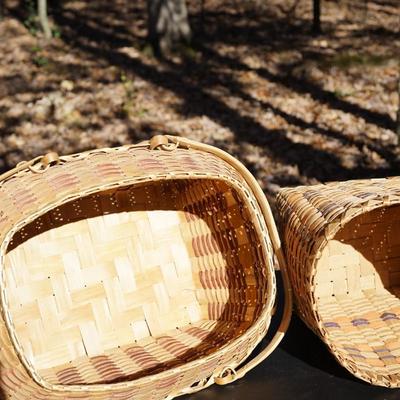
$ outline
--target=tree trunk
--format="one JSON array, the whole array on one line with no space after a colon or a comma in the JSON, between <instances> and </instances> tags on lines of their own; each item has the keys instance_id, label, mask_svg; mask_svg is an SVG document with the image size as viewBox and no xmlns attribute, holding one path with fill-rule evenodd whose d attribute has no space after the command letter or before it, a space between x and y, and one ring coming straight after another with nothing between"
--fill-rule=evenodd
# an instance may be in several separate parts
<instances>
[{"instance_id":1,"label":"tree trunk","mask_svg":"<svg viewBox=\"0 0 400 400\"><path fill-rule=\"evenodd\" d=\"M185 0L147 0L148 10L148 30L149 40L156 54L161 55L165 55L169 54L178 48L180 44L189 43L191 38L191 31L188 18L188 14Z\"/></svg>"},{"instance_id":2,"label":"tree trunk","mask_svg":"<svg viewBox=\"0 0 400 400\"><path fill-rule=\"evenodd\" d=\"M313 28L312 26L313 33L317 33L315 34L321 33L321 7L320 0L313 0Z\"/></svg>"},{"instance_id":3,"label":"tree trunk","mask_svg":"<svg viewBox=\"0 0 400 400\"><path fill-rule=\"evenodd\" d=\"M396 127L396 131L399 143L400 143L400 72L399 70L398 88L398 107L397 112Z\"/></svg>"},{"instance_id":4,"label":"tree trunk","mask_svg":"<svg viewBox=\"0 0 400 400\"><path fill-rule=\"evenodd\" d=\"M48 39L50 39L52 35L51 32L49 25L48 19L47 8L47 0L38 0L38 14L40 23L45 36Z\"/></svg>"}]
</instances>

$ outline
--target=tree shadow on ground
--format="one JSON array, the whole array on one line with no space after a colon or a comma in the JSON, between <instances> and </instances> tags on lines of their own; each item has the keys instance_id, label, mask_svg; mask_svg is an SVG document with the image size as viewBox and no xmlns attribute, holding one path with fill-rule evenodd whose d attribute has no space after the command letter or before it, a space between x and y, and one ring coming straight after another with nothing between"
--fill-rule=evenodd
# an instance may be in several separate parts
<instances>
[{"instance_id":1,"label":"tree shadow on ground","mask_svg":"<svg viewBox=\"0 0 400 400\"><path fill-rule=\"evenodd\" d=\"M90 45L74 42L74 46L79 45L81 49L94 55L105 59L121 68L129 69L143 79L174 92L182 99L185 112L190 115L206 115L211 119L232 130L235 134L236 143L244 142L251 143L270 149L275 157L285 163L298 164L300 156L308 160L321 160L321 168L304 168L301 172L309 176L313 176L326 166L335 169L336 173L344 180L347 174L341 167L335 156L320 151L304 144L294 143L287 138L283 130L269 130L250 117L238 115L237 111L228 106L202 89L200 85L194 84L182 77L186 72L182 70L166 70L160 71L150 65L146 65L139 60L130 58L123 54L110 50L106 51Z\"/></svg>"},{"instance_id":2,"label":"tree shadow on ground","mask_svg":"<svg viewBox=\"0 0 400 400\"><path fill-rule=\"evenodd\" d=\"M339 98L333 93L323 89L313 82L295 76L293 71L297 64L291 63L281 66L277 72L264 67L251 67L234 57L214 49L221 43L231 43L233 47L243 45L252 51L282 51L297 48L303 55L303 59L315 57L315 53L310 52L308 44L311 38L305 21L297 21L291 25L267 13L259 14L248 11L231 15L223 11L207 12L203 16L205 23L211 28L204 33L203 42L194 44L201 60L191 59L179 64L167 64L143 61L142 57L130 57L119 49L133 45L139 48L144 45L144 36L128 24L133 15L137 17L136 26L144 26L143 8L131 9L130 19L124 14L122 21L116 22L122 11L108 3L97 2L82 10L59 7L53 11L53 17L57 26L61 28L63 41L86 56L106 63L174 93L181 101L178 111L184 116L205 116L233 132L235 143L239 148L246 143L260 147L262 152L280 163L298 166L301 175L321 181L394 175L398 171L397 154L392 148L385 148L381 143L364 138L351 138L338 131L319 126L284 111L266 101L256 101L263 111L270 111L284 119L287 123L303 130L307 129L324 137L337 140L345 145L353 145L360 150L365 146L385 159L388 167L372 168L359 163L352 168L345 168L335 153L316 148L310 144L294 142L283 128L269 129L257 119L239 112L209 90L214 87L224 86L229 94L251 104L256 102L232 76L235 71L256 73L259 77L299 94L308 95L320 104L357 116L372 124L388 129L394 129L394 122L389 115L367 109ZM221 142L218 146L233 151L227 143ZM132 140L136 140L137 130L132 130ZM299 180L294 179L292 184L299 184ZM15 16L21 18L15 9ZM243 159L239 150L237 156ZM247 160L247 165L251 168L251 163ZM221 73L228 69L229 73Z\"/></svg>"},{"instance_id":3,"label":"tree shadow on ground","mask_svg":"<svg viewBox=\"0 0 400 400\"><path fill-rule=\"evenodd\" d=\"M280 84L300 94L308 94L314 99L322 104L326 104L331 108L346 112L362 118L368 122L374 124L381 126L382 128L395 130L395 122L389 115L369 110L339 98L333 93L323 89L308 80L295 77L292 72L294 68L297 64L290 65L282 67L282 73L274 73L265 68L250 68L236 59L226 56L222 56L208 47L201 45L201 50L211 58L235 70L242 71L256 71L257 74L269 81Z\"/></svg>"},{"instance_id":4,"label":"tree shadow on ground","mask_svg":"<svg viewBox=\"0 0 400 400\"><path fill-rule=\"evenodd\" d=\"M337 98L333 93L323 90L311 82L293 77L288 70L281 74L273 73L264 68L251 68L236 59L220 54L208 45L197 46L203 57L200 63L193 61L182 64L156 66L150 63L144 63L138 58L132 58L118 51L118 46L125 46L127 42L118 38L129 34L125 28L119 27L116 35L105 34L101 29L101 22L94 17L90 17L91 25L77 12L73 18L66 17L64 13L55 15L56 23L62 27L64 34L64 40L74 47L78 47L84 52L105 60L110 64L131 72L143 79L173 92L182 99L180 110L183 114L193 116L205 115L211 119L234 132L236 143L246 142L262 147L280 162L298 165L301 174L320 180L389 175L391 168L377 169L358 168L350 170L344 169L335 155L314 148L310 145L292 142L283 130L266 128L256 120L246 115L240 115L237 111L206 90L210 87L217 84L226 86L230 92L244 100L251 101L246 93L235 86L235 81L229 77L219 75L214 66L243 71L254 71L266 80L280 84L298 93L310 95L319 102L363 118L367 121L390 129L394 123L389 116L371 111ZM311 128L326 136L333 137L341 141L352 141L338 132L320 128L297 117L291 116L269 104L263 104L264 108L269 109L301 128ZM246 28L246 36L240 28L232 33L250 46L265 39L268 31L258 25L250 29ZM375 151L379 152L389 163L393 163L395 156L389 151L374 144L366 143ZM361 147L366 144L352 140L354 145ZM273 26L279 26L279 22L275 21ZM224 40L224 36L220 39L217 33L218 40ZM76 26L80 27L78 31L74 30ZM275 46L282 45L281 40ZM286 42L286 47L292 46Z\"/></svg>"}]
</instances>

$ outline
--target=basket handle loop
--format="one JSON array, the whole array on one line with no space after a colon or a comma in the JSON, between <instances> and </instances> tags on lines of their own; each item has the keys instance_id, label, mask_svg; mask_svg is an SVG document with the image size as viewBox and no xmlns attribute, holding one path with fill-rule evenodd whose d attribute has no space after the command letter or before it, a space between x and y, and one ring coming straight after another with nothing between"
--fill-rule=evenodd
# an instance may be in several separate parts
<instances>
[{"instance_id":1,"label":"basket handle loop","mask_svg":"<svg viewBox=\"0 0 400 400\"><path fill-rule=\"evenodd\" d=\"M263 350L255 357L238 369L231 367L225 367L220 374L220 375L214 378L214 382L219 385L225 385L233 382L243 377L250 371L265 360L277 347L283 338L289 325L291 316L291 306L285 304L284 316L278 329L273 338Z\"/></svg>"},{"instance_id":2,"label":"basket handle loop","mask_svg":"<svg viewBox=\"0 0 400 400\"><path fill-rule=\"evenodd\" d=\"M45 167L55 164L56 164L60 163L60 159L59 155L55 152L49 152L41 158L40 163Z\"/></svg>"},{"instance_id":3,"label":"basket handle loop","mask_svg":"<svg viewBox=\"0 0 400 400\"><path fill-rule=\"evenodd\" d=\"M197 382L196 382L191 386L178 392L179 393L174 393L171 397L171 399L178 396L187 395L193 394L202 390L214 383L214 379L212 375L210 376L205 378Z\"/></svg>"},{"instance_id":4,"label":"basket handle loop","mask_svg":"<svg viewBox=\"0 0 400 400\"><path fill-rule=\"evenodd\" d=\"M149 142L149 146L150 150L154 150L162 146L163 145L167 145L169 142L168 138L166 136L162 135L156 135L152 137Z\"/></svg>"},{"instance_id":5,"label":"basket handle loop","mask_svg":"<svg viewBox=\"0 0 400 400\"><path fill-rule=\"evenodd\" d=\"M225 385L235 381L241 378L250 371L266 359L278 346L285 335L290 323L292 311L292 293L287 273L285 268L281 263L281 271L283 283L285 299L284 310L280 324L274 336L265 348L256 356L242 366L241 368L237 369L229 366L224 368L219 375L220 376L215 377L214 382L219 385Z\"/></svg>"},{"instance_id":6,"label":"basket handle loop","mask_svg":"<svg viewBox=\"0 0 400 400\"><path fill-rule=\"evenodd\" d=\"M46 171L49 167L53 165L58 164L62 161L58 154L54 152L50 152L45 155L36 157L29 161L22 161L16 165L16 167L0 175L0 183L6 180L21 171L29 169L31 171L35 173L42 173Z\"/></svg>"},{"instance_id":7,"label":"basket handle loop","mask_svg":"<svg viewBox=\"0 0 400 400\"><path fill-rule=\"evenodd\" d=\"M179 138L179 143L177 137L167 135L169 142L175 143L183 147L196 149L209 152L214 154L221 158L235 168L244 178L253 191L265 218L271 240L278 260L282 278L284 294L284 308L282 318L279 326L274 336L265 348L256 356L237 370L231 366L225 367L218 376L213 379L215 383L221 385L225 385L243 377L248 372L254 368L267 358L277 347L285 335L290 323L293 308L292 291L287 270L286 263L277 229L274 220L272 212L263 192L252 174L246 169L242 163L235 158L224 151L212 146L192 141L185 138Z\"/></svg>"},{"instance_id":8,"label":"basket handle loop","mask_svg":"<svg viewBox=\"0 0 400 400\"><path fill-rule=\"evenodd\" d=\"M178 141L174 142L171 142L168 137L169 136L161 135L155 135L150 139L149 144L149 148L150 150L154 150L159 149L167 151L172 151L179 147L179 143Z\"/></svg>"}]
</instances>

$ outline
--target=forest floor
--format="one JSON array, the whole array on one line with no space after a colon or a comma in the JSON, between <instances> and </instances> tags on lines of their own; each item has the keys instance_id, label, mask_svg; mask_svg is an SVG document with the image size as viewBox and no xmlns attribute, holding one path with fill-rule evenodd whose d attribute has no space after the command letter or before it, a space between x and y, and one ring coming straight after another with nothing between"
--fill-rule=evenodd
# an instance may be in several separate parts
<instances>
[{"instance_id":1,"label":"forest floor","mask_svg":"<svg viewBox=\"0 0 400 400\"><path fill-rule=\"evenodd\" d=\"M202 18L199 0L188 2L194 36L194 46L185 50L185 57L168 63L156 60L146 46L146 25L145 2L124 0L64 1L62 6L51 10L55 38L50 42L45 41L35 27L32 11L19 6L17 1L8 0L6 16L0 23L0 171L11 168L18 162L52 150L66 154L97 147L115 146L138 141L157 133L182 135L221 147L242 160L256 177L271 201L279 187L353 178L378 177L400 174L400 152L395 133L395 116L398 105L397 80L399 76L400 32L400 5L398 0L340 1L324 1L322 24L324 33L318 36L310 34L311 0L235 1L206 0Z\"/></svg>"}]
</instances>

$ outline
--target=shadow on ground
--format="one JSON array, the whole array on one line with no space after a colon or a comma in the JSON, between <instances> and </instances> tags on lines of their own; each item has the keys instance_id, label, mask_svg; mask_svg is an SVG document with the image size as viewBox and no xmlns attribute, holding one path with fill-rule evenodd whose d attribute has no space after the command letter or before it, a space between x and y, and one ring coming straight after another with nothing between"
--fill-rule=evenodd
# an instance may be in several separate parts
<instances>
[{"instance_id":1,"label":"shadow on ground","mask_svg":"<svg viewBox=\"0 0 400 400\"><path fill-rule=\"evenodd\" d=\"M201 16L199 12L192 14L192 24L195 29L195 37L200 38L192 50L194 55L179 63L163 63L144 57L131 57L120 50L132 46L140 51L145 47L145 30L144 7L142 3L114 3L98 1L77 9L72 8L67 0L53 10L53 18L62 33L62 40L72 49L87 57L117 68L130 76L138 77L177 96L181 101L174 109L184 118L204 116L233 133L233 144L224 140L210 140L215 144L239 157L262 182L265 171L249 158L243 156L243 145L256 147L261 155L283 165L296 166L299 175L272 177L273 183L279 185L358 178L379 177L399 174L398 151L397 147L366 136L350 136L335 128L327 127L286 111L268 101L254 98L236 78L239 73L250 73L270 84L274 84L297 95L306 96L319 105L351 115L382 130L394 130L394 121L388 114L364 108L322 88L310 79L299 77L295 70L300 64L311 60L328 61L333 56L310 44L314 40L309 31L309 21L300 18L288 20L264 9L262 13L244 8L231 13L225 8L218 10L205 10ZM288 126L320 136L325 140L337 141L340 147L354 147L359 153L350 167L344 165L337 151L330 151L316 146L311 142L295 140L288 134ZM233 53L223 48L244 48L245 54L262 56L271 52L284 52L296 48L301 55L300 61L278 64L273 69L265 65L250 66ZM240 112L240 102L245 103L261 114L270 113L284 121L282 127L271 128L249 112ZM371 41L378 41L384 37L390 40L395 37L395 33L382 27L378 30L369 28L354 30L354 38L369 35ZM142 127L129 128L132 141L154 134L151 123L144 122ZM367 160L367 153L376 153L383 161L377 166ZM9 11L22 21L25 17L18 7ZM233 107L223 96L235 97L239 107ZM347 50L348 44L336 48L337 53ZM6 121L10 131L18 121ZM327 24L327 38L335 28ZM353 50L358 50L356 40Z\"/></svg>"}]
</instances>

